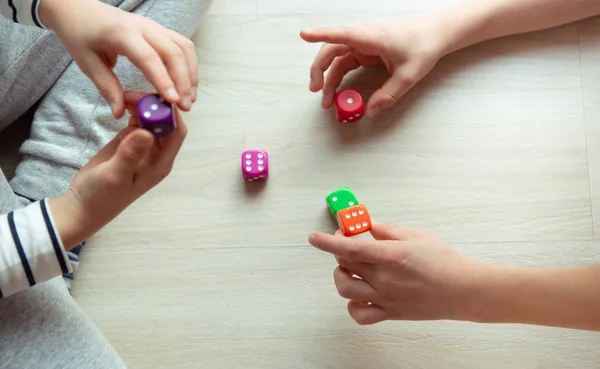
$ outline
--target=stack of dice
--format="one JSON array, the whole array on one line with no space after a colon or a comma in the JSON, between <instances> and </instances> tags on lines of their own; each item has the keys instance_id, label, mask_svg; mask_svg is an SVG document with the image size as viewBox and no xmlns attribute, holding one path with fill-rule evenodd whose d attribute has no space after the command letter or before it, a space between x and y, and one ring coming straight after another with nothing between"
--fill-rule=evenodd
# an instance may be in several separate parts
<instances>
[{"instance_id":1,"label":"stack of dice","mask_svg":"<svg viewBox=\"0 0 600 369\"><path fill-rule=\"evenodd\" d=\"M336 218L340 230L348 237L354 236L372 230L372 221L367 208L358 202L357 198L348 186L344 186L334 191L327 196L326 202L332 215Z\"/></svg>"}]
</instances>

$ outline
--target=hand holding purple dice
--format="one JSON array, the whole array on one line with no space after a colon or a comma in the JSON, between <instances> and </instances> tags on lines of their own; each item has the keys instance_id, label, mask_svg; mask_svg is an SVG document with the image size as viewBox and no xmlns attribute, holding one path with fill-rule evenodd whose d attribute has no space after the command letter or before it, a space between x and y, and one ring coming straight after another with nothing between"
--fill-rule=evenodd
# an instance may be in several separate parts
<instances>
[{"instance_id":1,"label":"hand holding purple dice","mask_svg":"<svg viewBox=\"0 0 600 369\"><path fill-rule=\"evenodd\" d=\"M151 94L140 99L137 107L140 127L148 130L153 133L156 138L159 138L167 136L175 130L176 124L175 114L173 105L162 100L160 96L155 94Z\"/></svg>"},{"instance_id":2,"label":"hand holding purple dice","mask_svg":"<svg viewBox=\"0 0 600 369\"><path fill-rule=\"evenodd\" d=\"M245 180L250 182L255 181L263 181L267 179L269 175L268 153L263 150L247 150L242 153L241 162L242 175Z\"/></svg>"}]
</instances>

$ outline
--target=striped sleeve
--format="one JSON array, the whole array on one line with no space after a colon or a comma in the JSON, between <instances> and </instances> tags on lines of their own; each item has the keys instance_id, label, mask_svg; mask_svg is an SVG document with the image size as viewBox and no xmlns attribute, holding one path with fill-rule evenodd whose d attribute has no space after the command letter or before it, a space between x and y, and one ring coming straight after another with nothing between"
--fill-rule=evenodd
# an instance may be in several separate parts
<instances>
[{"instance_id":1,"label":"striped sleeve","mask_svg":"<svg viewBox=\"0 0 600 369\"><path fill-rule=\"evenodd\" d=\"M72 267L68 260L68 257L57 232L46 200L42 200L31 204L26 207L14 211L8 214L0 215L0 298L8 296L63 274L72 272Z\"/></svg>"},{"instance_id":2,"label":"striped sleeve","mask_svg":"<svg viewBox=\"0 0 600 369\"><path fill-rule=\"evenodd\" d=\"M39 16L39 7L42 0L0 0L0 14L16 23L32 26L36 26L40 28L46 28L42 23Z\"/></svg>"}]
</instances>

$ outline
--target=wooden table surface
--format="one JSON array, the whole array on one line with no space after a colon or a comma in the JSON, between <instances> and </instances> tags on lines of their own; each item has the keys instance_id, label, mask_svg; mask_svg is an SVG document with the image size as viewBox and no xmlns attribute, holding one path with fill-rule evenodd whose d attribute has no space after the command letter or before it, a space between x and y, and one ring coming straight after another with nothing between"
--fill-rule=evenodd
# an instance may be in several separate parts
<instances>
[{"instance_id":1,"label":"wooden table surface","mask_svg":"<svg viewBox=\"0 0 600 369\"><path fill-rule=\"evenodd\" d=\"M332 278L335 259L310 247L306 239L311 232L335 230L325 206L325 196L336 187L350 185L378 221L423 227L466 254L501 263L545 267L587 265L600 262L600 243L594 240L600 230L600 22L592 19L550 30L487 42L448 56L391 111L372 121L342 127L334 121L332 112L320 109L320 95L308 92L309 67L320 45L303 43L298 34L301 28L358 23L392 15L407 16L452 4L451 0L372 0L368 1L314 0L216 0L196 36L201 80L198 103L185 117L191 130L171 176L92 239L82 256L74 287L74 296L132 368L289 369L494 368L598 368L600 364L600 334L542 327L448 322L388 322L362 328L347 315L346 301L337 295ZM241 179L238 157L248 147L269 150L272 176L264 188L247 191ZM360 88L368 96L386 75L373 71L353 73L343 86Z\"/></svg>"}]
</instances>

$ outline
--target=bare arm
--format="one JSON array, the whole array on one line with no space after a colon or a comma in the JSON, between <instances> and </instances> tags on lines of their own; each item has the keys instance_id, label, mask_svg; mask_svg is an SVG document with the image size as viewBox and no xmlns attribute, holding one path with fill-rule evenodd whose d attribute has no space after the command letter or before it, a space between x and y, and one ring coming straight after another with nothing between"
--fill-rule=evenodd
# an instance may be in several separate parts
<instances>
[{"instance_id":1,"label":"bare arm","mask_svg":"<svg viewBox=\"0 0 600 369\"><path fill-rule=\"evenodd\" d=\"M600 14L600 1L596 0L490 0L486 1L474 0L465 0L439 13L439 18L448 31L446 54L486 40L555 27Z\"/></svg>"},{"instance_id":2,"label":"bare arm","mask_svg":"<svg viewBox=\"0 0 600 369\"><path fill-rule=\"evenodd\" d=\"M495 265L480 271L473 294L472 315L469 320L485 323L519 323L578 329L600 331L600 270L599 266L565 269L532 269L507 267Z\"/></svg>"},{"instance_id":3,"label":"bare arm","mask_svg":"<svg viewBox=\"0 0 600 369\"><path fill-rule=\"evenodd\" d=\"M501 265L474 259L458 253L443 242L423 230L392 224L373 224L371 232L374 240L345 237L339 231L334 235L315 233L310 236L309 242L317 248L334 255L339 264L334 274L334 281L341 296L349 300L348 310L353 319L360 324L373 324L388 320L411 320L415 321L447 319L485 323L515 323L600 331L600 266L573 268L524 268Z\"/></svg>"}]
</instances>

